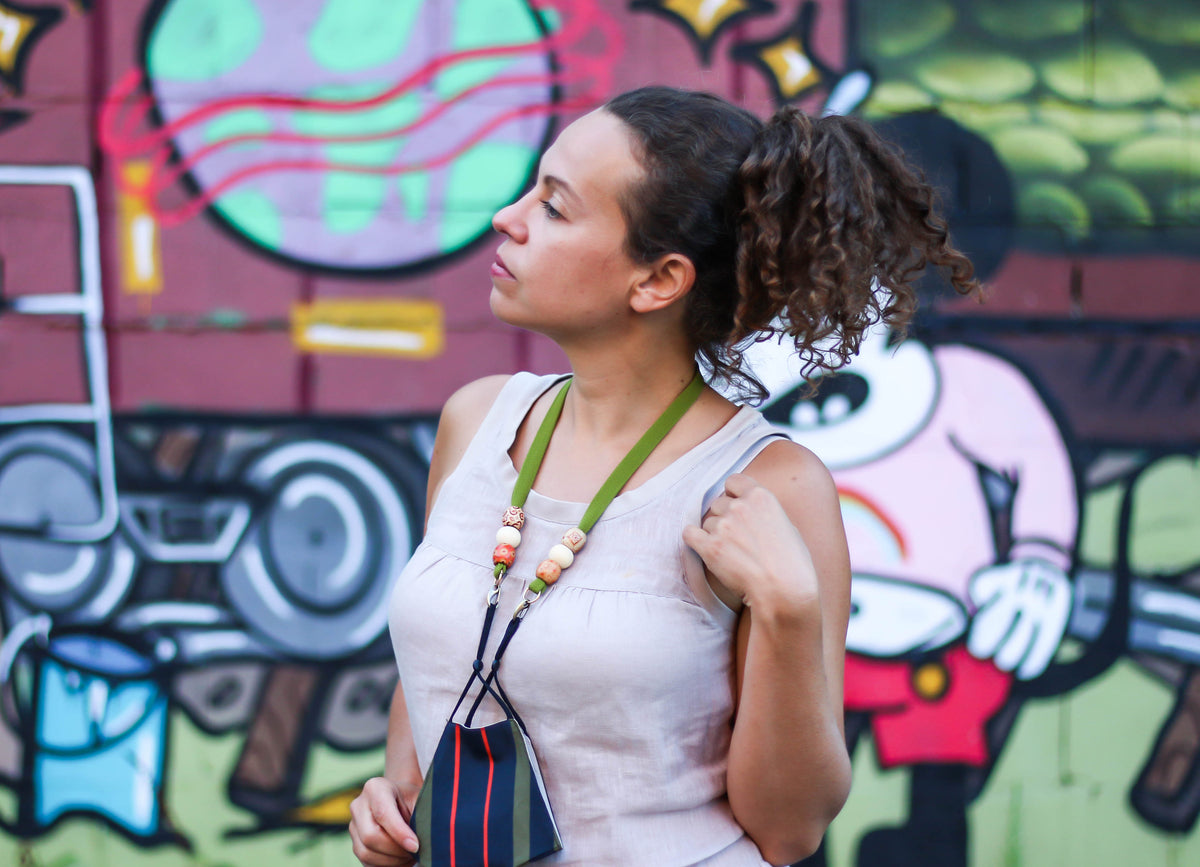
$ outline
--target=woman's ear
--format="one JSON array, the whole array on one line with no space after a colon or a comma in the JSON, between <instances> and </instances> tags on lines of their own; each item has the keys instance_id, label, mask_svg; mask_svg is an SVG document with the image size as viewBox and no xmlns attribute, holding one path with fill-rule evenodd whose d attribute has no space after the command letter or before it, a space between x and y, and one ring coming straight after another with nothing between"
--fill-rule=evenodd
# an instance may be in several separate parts
<instances>
[{"instance_id":1,"label":"woman's ear","mask_svg":"<svg viewBox=\"0 0 1200 867\"><path fill-rule=\"evenodd\" d=\"M637 313L647 313L666 308L685 296L691 289L695 281L695 267L689 258L680 254L667 254L655 262L639 283L634 286L630 304Z\"/></svg>"}]
</instances>

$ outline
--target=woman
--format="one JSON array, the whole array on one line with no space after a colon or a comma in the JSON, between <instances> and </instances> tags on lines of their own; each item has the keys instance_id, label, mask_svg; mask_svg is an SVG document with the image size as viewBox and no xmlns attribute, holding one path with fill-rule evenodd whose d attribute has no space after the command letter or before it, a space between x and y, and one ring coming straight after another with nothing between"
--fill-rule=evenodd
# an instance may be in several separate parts
<instances>
[{"instance_id":1,"label":"woman","mask_svg":"<svg viewBox=\"0 0 1200 867\"><path fill-rule=\"evenodd\" d=\"M734 865L788 864L813 852L848 794L851 773L842 728L842 668L849 607L849 563L836 490L825 467L804 447L774 437L758 414L706 388L608 506L569 572L539 600L504 658L503 684L530 731L565 847L545 864ZM808 371L835 367L853 355L865 330L881 316L901 328L915 306L910 282L928 262L946 267L960 291L973 289L970 264L948 244L945 226L931 209L932 193L867 126L847 118L814 118L783 108L767 124L715 97L654 86L623 95L567 127L543 156L534 188L493 218L504 239L492 268L491 309L501 321L549 336L568 357L573 377L527 505L527 539L503 588L502 607L519 598L547 541L570 527L626 452L692 379L698 356L711 376L754 390L756 382L738 367L737 343L771 326L791 335ZM366 866L411 864L418 843L407 821L437 740L471 663L493 571L492 537L520 467L557 391L556 378L522 375L481 379L456 392L444 409L431 464L426 539L397 581L390 618L401 674L392 708L384 776L370 780L352 806L354 853Z\"/></svg>"}]
</instances>

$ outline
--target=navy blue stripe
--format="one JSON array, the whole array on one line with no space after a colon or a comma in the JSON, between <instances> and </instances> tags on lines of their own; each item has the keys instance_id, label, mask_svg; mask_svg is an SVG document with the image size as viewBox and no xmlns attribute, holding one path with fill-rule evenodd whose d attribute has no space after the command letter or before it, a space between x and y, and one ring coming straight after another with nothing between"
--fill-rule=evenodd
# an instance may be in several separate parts
<instances>
[{"instance_id":1,"label":"navy blue stripe","mask_svg":"<svg viewBox=\"0 0 1200 867\"><path fill-rule=\"evenodd\" d=\"M512 859L513 836L512 831L512 799L515 768L515 749L512 724L507 720L487 727L488 741L497 764L492 787L492 806L488 821L489 849L491 864L506 863Z\"/></svg>"}]
</instances>

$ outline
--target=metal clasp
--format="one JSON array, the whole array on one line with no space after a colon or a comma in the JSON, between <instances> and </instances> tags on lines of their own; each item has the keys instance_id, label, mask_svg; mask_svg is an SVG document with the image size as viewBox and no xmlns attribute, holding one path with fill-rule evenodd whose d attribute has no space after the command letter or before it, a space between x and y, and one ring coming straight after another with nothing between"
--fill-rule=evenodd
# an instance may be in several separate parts
<instances>
[{"instance_id":1,"label":"metal clasp","mask_svg":"<svg viewBox=\"0 0 1200 867\"><path fill-rule=\"evenodd\" d=\"M513 619L518 620L522 620L531 606L540 597L541 592L533 592L527 587L524 591L522 600L514 612Z\"/></svg>"},{"instance_id":2,"label":"metal clasp","mask_svg":"<svg viewBox=\"0 0 1200 867\"><path fill-rule=\"evenodd\" d=\"M493 606L498 603L500 592L500 588L506 572L502 571L495 576L493 586L488 595L487 600L489 606Z\"/></svg>"}]
</instances>

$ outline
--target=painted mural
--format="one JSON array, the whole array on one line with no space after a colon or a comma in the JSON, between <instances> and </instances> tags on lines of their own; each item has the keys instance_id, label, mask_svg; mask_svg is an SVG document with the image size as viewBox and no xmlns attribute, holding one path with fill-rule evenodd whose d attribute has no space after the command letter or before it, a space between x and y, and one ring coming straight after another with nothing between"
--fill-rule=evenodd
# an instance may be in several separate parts
<instances>
[{"instance_id":1,"label":"painted mural","mask_svg":"<svg viewBox=\"0 0 1200 867\"><path fill-rule=\"evenodd\" d=\"M1181 865L1200 861L1200 304L1200 14L1192 0L382 0L0 0L0 863L32 866L349 864L348 803L379 768L395 671L382 614L389 581L419 538L426 468L441 401L459 385L483 374L560 368L552 347L492 322L486 300L491 213L522 191L555 130L615 92L653 81L716 91L763 113L780 104L863 116L906 149L942 190L955 235L990 287L984 304L954 298L932 277L911 334L872 333L851 365L808 386L777 343L756 343L747 355L772 392L763 412L828 463L839 487L855 573L846 676L847 729L856 789L810 866Z\"/></svg>"}]
</instances>

